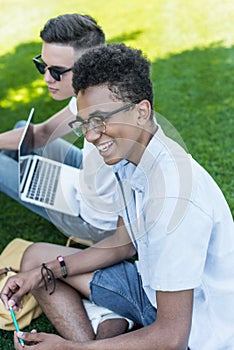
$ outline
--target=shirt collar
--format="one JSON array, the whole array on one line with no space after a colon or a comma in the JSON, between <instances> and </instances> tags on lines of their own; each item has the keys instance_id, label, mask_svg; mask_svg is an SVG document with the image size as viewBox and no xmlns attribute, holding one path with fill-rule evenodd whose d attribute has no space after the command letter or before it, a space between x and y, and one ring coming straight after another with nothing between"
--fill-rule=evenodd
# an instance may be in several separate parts
<instances>
[{"instance_id":1,"label":"shirt collar","mask_svg":"<svg viewBox=\"0 0 234 350\"><path fill-rule=\"evenodd\" d=\"M158 129L154 136L151 139L144 152L140 161L138 165L136 166L125 159L122 160L113 166L114 172L119 174L121 179L125 178L127 176L131 175L131 178L129 180L131 184L132 188L138 191L144 191L146 187L147 183L147 176L151 171L156 161L164 146L164 144L161 139L166 137L165 136L160 126L158 126ZM131 174L129 172L129 168L131 168Z\"/></svg>"}]
</instances>

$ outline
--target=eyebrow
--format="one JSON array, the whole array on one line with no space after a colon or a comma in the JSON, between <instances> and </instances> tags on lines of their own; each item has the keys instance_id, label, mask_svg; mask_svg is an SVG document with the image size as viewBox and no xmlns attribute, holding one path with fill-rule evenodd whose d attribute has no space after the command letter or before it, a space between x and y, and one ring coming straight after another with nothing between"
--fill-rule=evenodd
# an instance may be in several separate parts
<instances>
[{"instance_id":1,"label":"eyebrow","mask_svg":"<svg viewBox=\"0 0 234 350\"><path fill-rule=\"evenodd\" d=\"M47 63L41 58L43 57L39 58L46 67L52 68L60 70L63 69L67 69L67 66L63 66L49 65L51 66L47 65Z\"/></svg>"},{"instance_id":2,"label":"eyebrow","mask_svg":"<svg viewBox=\"0 0 234 350\"><path fill-rule=\"evenodd\" d=\"M78 118L83 121L84 121L84 122L89 120L91 118L97 116L95 117L100 117L98 116L103 117L108 116L110 113L110 117L111 116L113 112L117 112L115 110L113 111L106 111L96 110L91 113L89 115L88 119L86 119L84 120L81 116L77 115L77 119ZM132 106L135 103L131 103Z\"/></svg>"},{"instance_id":3,"label":"eyebrow","mask_svg":"<svg viewBox=\"0 0 234 350\"><path fill-rule=\"evenodd\" d=\"M89 115L88 119L83 119L78 113L76 118L79 119L79 120L84 122L89 120L91 118L95 116L102 116L106 114L108 114L111 112L106 112L99 110L97 110L93 112L89 114Z\"/></svg>"},{"instance_id":4,"label":"eyebrow","mask_svg":"<svg viewBox=\"0 0 234 350\"><path fill-rule=\"evenodd\" d=\"M96 116L96 117L108 115L108 114L112 112L106 112L98 110L95 111L89 114L88 118L87 119L83 119L78 113L76 118L79 119L79 120L84 122L89 120L91 118Z\"/></svg>"},{"instance_id":5,"label":"eyebrow","mask_svg":"<svg viewBox=\"0 0 234 350\"><path fill-rule=\"evenodd\" d=\"M95 111L89 114L89 117L97 116L101 116L106 115L110 113L112 112L110 112L98 110Z\"/></svg>"}]
</instances>

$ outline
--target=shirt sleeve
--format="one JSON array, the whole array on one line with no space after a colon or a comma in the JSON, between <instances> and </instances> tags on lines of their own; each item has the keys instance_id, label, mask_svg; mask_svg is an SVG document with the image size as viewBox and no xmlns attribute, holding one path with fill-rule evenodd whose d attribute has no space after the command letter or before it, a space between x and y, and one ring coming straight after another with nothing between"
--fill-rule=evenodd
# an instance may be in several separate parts
<instances>
[{"instance_id":1,"label":"shirt sleeve","mask_svg":"<svg viewBox=\"0 0 234 350\"><path fill-rule=\"evenodd\" d=\"M208 247L212 230L212 219L198 207L194 203L188 202L184 214L173 230L168 231L167 227L168 223L168 219L173 211L173 209L180 199L169 199L165 200L163 212L154 224L149 230L147 246L141 253L146 255L143 260L148 261L148 281L144 282L154 290L173 291L191 289L200 285L203 272L206 260Z\"/></svg>"}]
</instances>

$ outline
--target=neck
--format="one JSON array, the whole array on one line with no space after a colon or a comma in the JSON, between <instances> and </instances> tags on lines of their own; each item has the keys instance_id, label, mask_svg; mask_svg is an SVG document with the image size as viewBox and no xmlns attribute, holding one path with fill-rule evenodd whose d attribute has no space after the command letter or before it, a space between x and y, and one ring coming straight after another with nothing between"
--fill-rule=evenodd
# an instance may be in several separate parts
<instances>
[{"instance_id":1,"label":"neck","mask_svg":"<svg viewBox=\"0 0 234 350\"><path fill-rule=\"evenodd\" d=\"M128 159L131 162L136 165L138 165L146 148L150 141L157 131L158 129L158 125L156 125L152 120L152 122L149 128L143 130L141 134L139 139L135 142L134 146L134 150Z\"/></svg>"}]
</instances>

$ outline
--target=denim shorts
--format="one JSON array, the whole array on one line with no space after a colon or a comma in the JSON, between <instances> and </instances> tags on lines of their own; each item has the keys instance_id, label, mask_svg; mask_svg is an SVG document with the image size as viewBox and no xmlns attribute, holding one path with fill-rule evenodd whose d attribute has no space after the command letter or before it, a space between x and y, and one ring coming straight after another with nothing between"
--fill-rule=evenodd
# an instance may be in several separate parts
<instances>
[{"instance_id":1,"label":"denim shorts","mask_svg":"<svg viewBox=\"0 0 234 350\"><path fill-rule=\"evenodd\" d=\"M95 272L92 280L90 283L90 289L91 293L90 298L96 304L107 308L122 316L123 316L135 322L140 325L145 326L152 324L156 319L156 310L152 305L143 289L140 275L139 275L135 264L126 261L121 263Z\"/></svg>"}]
</instances>

